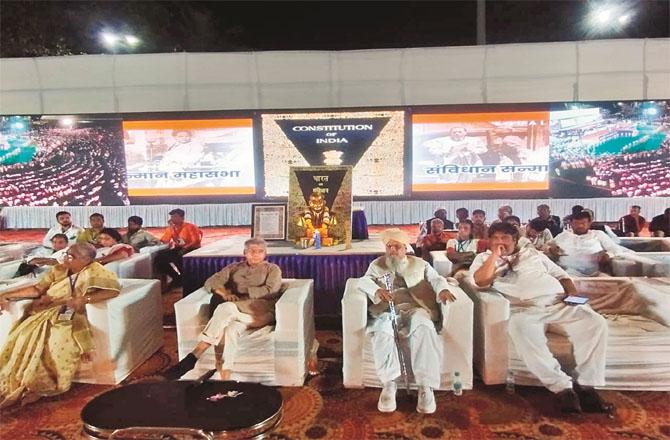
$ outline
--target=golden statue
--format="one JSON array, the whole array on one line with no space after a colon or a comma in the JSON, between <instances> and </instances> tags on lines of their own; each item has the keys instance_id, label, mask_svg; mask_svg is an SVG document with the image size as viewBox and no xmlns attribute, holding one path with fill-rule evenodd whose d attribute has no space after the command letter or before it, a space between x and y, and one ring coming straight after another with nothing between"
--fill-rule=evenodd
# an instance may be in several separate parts
<instances>
[{"instance_id":1,"label":"golden statue","mask_svg":"<svg viewBox=\"0 0 670 440\"><path fill-rule=\"evenodd\" d=\"M330 213L329 209L326 205L326 201L322 192L318 189L314 189L308 201L308 208L302 214L298 216L297 226L304 228L304 237L309 239L310 245L313 245L314 232L318 230L321 236L321 242L323 246L330 246L337 244L337 240L329 236L329 231L338 223L335 214Z\"/></svg>"}]
</instances>

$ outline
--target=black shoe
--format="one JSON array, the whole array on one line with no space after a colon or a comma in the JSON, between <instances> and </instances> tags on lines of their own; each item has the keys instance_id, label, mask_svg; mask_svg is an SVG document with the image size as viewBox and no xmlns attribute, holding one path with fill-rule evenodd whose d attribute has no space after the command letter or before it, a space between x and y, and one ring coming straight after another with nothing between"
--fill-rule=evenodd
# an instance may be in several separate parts
<instances>
[{"instance_id":1,"label":"black shoe","mask_svg":"<svg viewBox=\"0 0 670 440\"><path fill-rule=\"evenodd\" d=\"M571 389L565 389L557 394L559 402L561 412L568 414L582 414L582 409L579 398L575 391Z\"/></svg>"},{"instance_id":2,"label":"black shoe","mask_svg":"<svg viewBox=\"0 0 670 440\"><path fill-rule=\"evenodd\" d=\"M162 375L165 379L170 380L177 380L185 374L194 368L196 363L197 363L197 359L193 353L189 353L189 354L175 365L167 369Z\"/></svg>"},{"instance_id":3,"label":"black shoe","mask_svg":"<svg viewBox=\"0 0 670 440\"><path fill-rule=\"evenodd\" d=\"M614 410L615 408L613 404L604 401L599 395L593 387L587 387L579 385L577 382L574 382L573 387L577 394L584 412L593 413L601 413L613 416Z\"/></svg>"}]
</instances>

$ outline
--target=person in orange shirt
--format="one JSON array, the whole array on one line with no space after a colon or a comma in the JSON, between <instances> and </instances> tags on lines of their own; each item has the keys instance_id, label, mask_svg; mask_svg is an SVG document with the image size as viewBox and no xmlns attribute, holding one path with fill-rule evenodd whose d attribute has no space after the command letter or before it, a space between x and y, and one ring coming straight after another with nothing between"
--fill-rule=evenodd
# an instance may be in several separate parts
<instances>
[{"instance_id":1,"label":"person in orange shirt","mask_svg":"<svg viewBox=\"0 0 670 440\"><path fill-rule=\"evenodd\" d=\"M169 212L170 218L168 225L160 239L161 242L170 245L169 249L159 252L155 260L156 269L160 274L168 275L173 279L171 287L176 287L181 286L182 280L181 274L183 269L183 255L201 246L201 231L196 225L184 221L185 213L183 209L175 209Z\"/></svg>"}]
</instances>

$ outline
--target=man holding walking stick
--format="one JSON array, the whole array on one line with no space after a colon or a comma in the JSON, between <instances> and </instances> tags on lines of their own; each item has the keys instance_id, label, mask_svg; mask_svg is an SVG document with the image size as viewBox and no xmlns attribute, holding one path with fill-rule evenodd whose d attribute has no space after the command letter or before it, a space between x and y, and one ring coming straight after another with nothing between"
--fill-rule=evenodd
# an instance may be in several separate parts
<instances>
[{"instance_id":1,"label":"man holding walking stick","mask_svg":"<svg viewBox=\"0 0 670 440\"><path fill-rule=\"evenodd\" d=\"M442 356L442 346L437 333L441 320L439 302L456 301L447 281L422 259L406 255L406 248L409 243L408 235L395 227L382 232L382 241L385 246L385 255L373 261L359 284L359 288L367 295L371 303L368 308L371 318L366 331L371 334L376 372L383 386L378 405L379 412L395 412L397 386L395 380L404 375L402 384L408 384L410 379L407 375L411 372L418 389L417 413L432 413L437 409L432 389L440 386L440 374L439 367ZM409 358L398 353L406 346ZM395 313L391 312L390 303ZM397 340L402 347L397 346Z\"/></svg>"}]
</instances>

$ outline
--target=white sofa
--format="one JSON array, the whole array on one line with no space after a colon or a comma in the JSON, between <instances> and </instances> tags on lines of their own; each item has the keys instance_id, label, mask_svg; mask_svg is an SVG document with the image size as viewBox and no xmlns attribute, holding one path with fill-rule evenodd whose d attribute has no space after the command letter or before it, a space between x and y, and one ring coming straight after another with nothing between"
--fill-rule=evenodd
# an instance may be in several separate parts
<instances>
[{"instance_id":1,"label":"white sofa","mask_svg":"<svg viewBox=\"0 0 670 440\"><path fill-rule=\"evenodd\" d=\"M307 375L310 358L315 356L318 345L315 338L313 303L313 280L301 279L286 279L281 283L284 292L275 305L276 325L247 331L240 336L237 358L231 372L231 380L254 382L277 386L302 386ZM177 330L179 360L183 358L198 344L198 337L207 323L211 294L202 287L174 304ZM215 367L214 347L210 347L198 361L195 368L182 378L186 379L196 378ZM220 376L216 375L212 379L216 379Z\"/></svg>"},{"instance_id":2,"label":"white sofa","mask_svg":"<svg viewBox=\"0 0 670 440\"><path fill-rule=\"evenodd\" d=\"M150 253L136 253L128 258L120 260L113 261L104 265L105 268L115 273L120 278L149 279L153 278L152 258Z\"/></svg>"},{"instance_id":3,"label":"white sofa","mask_svg":"<svg viewBox=\"0 0 670 440\"><path fill-rule=\"evenodd\" d=\"M93 335L95 347L91 362L81 364L74 381L78 382L113 385L119 383L154 353L163 346L162 303L160 284L157 280L131 279L120 279L122 290L117 297L99 303L86 305L86 312ZM11 302L10 310L0 315L0 347L3 346L12 327L22 316L29 301Z\"/></svg>"},{"instance_id":4,"label":"white sofa","mask_svg":"<svg viewBox=\"0 0 670 440\"><path fill-rule=\"evenodd\" d=\"M606 360L606 389L631 390L670 390L670 278L646 278L603 277L599 278L574 278L579 294L589 297L591 306L607 318L609 329ZM507 334L507 324L510 312L509 302L494 289L479 289L463 276L460 284L473 300L475 311L475 348L474 359L475 367L486 384L505 383L508 366L514 371L516 382L523 385L540 385L539 381L528 371L516 352ZM550 349L567 372L575 366L571 345L567 338L549 330L547 334Z\"/></svg>"},{"instance_id":5,"label":"white sofa","mask_svg":"<svg viewBox=\"0 0 670 440\"><path fill-rule=\"evenodd\" d=\"M365 333L368 322L368 296L358 288L359 278L352 278L347 281L344 296L342 300L343 364L343 380L345 388L382 387L377 376L372 355L371 338ZM443 358L440 366L441 382L439 389L444 391L452 388L453 372L460 372L463 389L472 389L473 377L472 359L473 349L473 303L460 287L452 286L451 292L458 298L455 302L441 305L443 321L439 335L443 343ZM404 346L406 359L410 358L408 349ZM416 384L411 380L410 386L416 389ZM410 367L409 375L412 376Z\"/></svg>"},{"instance_id":6,"label":"white sofa","mask_svg":"<svg viewBox=\"0 0 670 440\"><path fill-rule=\"evenodd\" d=\"M626 258L616 258L612 260L613 275L620 277L639 277L643 276L652 277L670 277L670 251L666 252L634 252L625 254Z\"/></svg>"},{"instance_id":7,"label":"white sofa","mask_svg":"<svg viewBox=\"0 0 670 440\"><path fill-rule=\"evenodd\" d=\"M168 248L168 244L161 244L159 245L147 246L140 249L138 254L148 254L151 260L150 261L152 274L151 278L159 279L160 276L155 269L155 259L158 254L158 252Z\"/></svg>"},{"instance_id":8,"label":"white sofa","mask_svg":"<svg viewBox=\"0 0 670 440\"><path fill-rule=\"evenodd\" d=\"M449 276L453 268L453 263L448 259L445 251L431 251L430 254L433 263L432 264L433 268L441 275L445 277Z\"/></svg>"}]
</instances>

